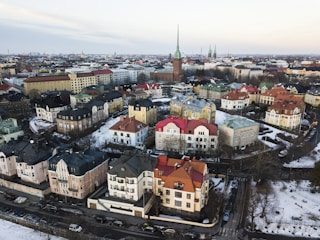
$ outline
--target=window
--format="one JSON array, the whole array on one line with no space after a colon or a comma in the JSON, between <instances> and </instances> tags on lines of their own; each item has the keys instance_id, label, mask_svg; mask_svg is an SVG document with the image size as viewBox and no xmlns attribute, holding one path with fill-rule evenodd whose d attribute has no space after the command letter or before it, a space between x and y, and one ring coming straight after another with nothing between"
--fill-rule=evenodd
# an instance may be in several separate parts
<instances>
[{"instance_id":1,"label":"window","mask_svg":"<svg viewBox=\"0 0 320 240\"><path fill-rule=\"evenodd\" d=\"M176 199L175 204L176 207L181 207L182 206L182 202L181 201L177 201Z\"/></svg>"},{"instance_id":2,"label":"window","mask_svg":"<svg viewBox=\"0 0 320 240\"><path fill-rule=\"evenodd\" d=\"M190 208L191 206L189 202L187 202L186 205L187 208Z\"/></svg>"},{"instance_id":3,"label":"window","mask_svg":"<svg viewBox=\"0 0 320 240\"><path fill-rule=\"evenodd\" d=\"M166 204L170 204L170 199L168 198L166 198Z\"/></svg>"},{"instance_id":4,"label":"window","mask_svg":"<svg viewBox=\"0 0 320 240\"><path fill-rule=\"evenodd\" d=\"M170 195L170 190L166 190L166 195Z\"/></svg>"},{"instance_id":5,"label":"window","mask_svg":"<svg viewBox=\"0 0 320 240\"><path fill-rule=\"evenodd\" d=\"M188 193L187 195L187 199L191 199L191 194Z\"/></svg>"},{"instance_id":6,"label":"window","mask_svg":"<svg viewBox=\"0 0 320 240\"><path fill-rule=\"evenodd\" d=\"M178 198L182 198L182 193L181 192L177 192L176 190L175 195L175 197Z\"/></svg>"},{"instance_id":7,"label":"window","mask_svg":"<svg viewBox=\"0 0 320 240\"><path fill-rule=\"evenodd\" d=\"M161 185L161 180L158 180L158 185Z\"/></svg>"}]
</instances>

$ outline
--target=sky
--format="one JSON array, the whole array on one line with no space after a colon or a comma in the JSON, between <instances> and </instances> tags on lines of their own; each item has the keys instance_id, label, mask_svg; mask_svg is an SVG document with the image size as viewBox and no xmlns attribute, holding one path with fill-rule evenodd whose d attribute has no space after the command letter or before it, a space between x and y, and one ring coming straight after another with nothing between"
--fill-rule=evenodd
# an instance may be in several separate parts
<instances>
[{"instance_id":1,"label":"sky","mask_svg":"<svg viewBox=\"0 0 320 240\"><path fill-rule=\"evenodd\" d=\"M177 30L179 25L179 42L180 50L184 55L197 54L207 55L210 45L212 49L216 46L218 56L224 54L320 54L320 47L318 43L320 39L320 16L318 12L320 8L320 1L316 0L299 1L295 0L219 0L202 0L198 1L190 0L164 0L160 1L140 0L119 0L115 1L97 0L86 1L68 0L43 1L39 0L0 0L0 54L14 54L35 52L53 54L63 53L108 54L165 54L174 53L177 43Z\"/></svg>"}]
</instances>

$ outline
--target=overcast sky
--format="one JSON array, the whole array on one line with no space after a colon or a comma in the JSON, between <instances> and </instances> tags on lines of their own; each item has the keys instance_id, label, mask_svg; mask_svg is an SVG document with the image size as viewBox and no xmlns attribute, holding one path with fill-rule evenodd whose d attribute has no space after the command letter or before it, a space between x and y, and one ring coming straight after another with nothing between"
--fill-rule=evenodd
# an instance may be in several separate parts
<instances>
[{"instance_id":1,"label":"overcast sky","mask_svg":"<svg viewBox=\"0 0 320 240\"><path fill-rule=\"evenodd\" d=\"M92 0L88 1L74 0L0 0L0 54L37 52L44 53L65 53L136 54L167 54L175 52L178 24L180 31L180 49L183 54L207 54L210 44L213 49L216 44L218 54L320 54L320 0L314 0L208 0L163 0L159 1L151 0Z\"/></svg>"}]
</instances>

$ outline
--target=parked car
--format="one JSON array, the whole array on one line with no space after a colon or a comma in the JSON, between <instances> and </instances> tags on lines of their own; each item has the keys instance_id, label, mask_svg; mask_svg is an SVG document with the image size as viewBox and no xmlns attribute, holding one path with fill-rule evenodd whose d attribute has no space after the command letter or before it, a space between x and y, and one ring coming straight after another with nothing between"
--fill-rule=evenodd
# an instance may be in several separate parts
<instances>
[{"instance_id":1,"label":"parked car","mask_svg":"<svg viewBox=\"0 0 320 240\"><path fill-rule=\"evenodd\" d=\"M226 222L229 220L230 216L230 210L225 210L223 214L223 221Z\"/></svg>"},{"instance_id":2,"label":"parked car","mask_svg":"<svg viewBox=\"0 0 320 240\"><path fill-rule=\"evenodd\" d=\"M113 220L113 225L117 226L118 227L123 227L124 225L124 223L123 222L119 220L115 220L114 222Z\"/></svg>"},{"instance_id":3,"label":"parked car","mask_svg":"<svg viewBox=\"0 0 320 240\"><path fill-rule=\"evenodd\" d=\"M288 151L289 150L285 149L281 151L280 151L278 155L278 157L282 158L288 155Z\"/></svg>"},{"instance_id":4,"label":"parked car","mask_svg":"<svg viewBox=\"0 0 320 240\"><path fill-rule=\"evenodd\" d=\"M194 232L183 232L181 235L186 239L195 239L199 236Z\"/></svg>"},{"instance_id":5,"label":"parked car","mask_svg":"<svg viewBox=\"0 0 320 240\"><path fill-rule=\"evenodd\" d=\"M162 230L162 234L166 236L174 236L176 232L175 229L171 228L167 228L167 229Z\"/></svg>"},{"instance_id":6,"label":"parked car","mask_svg":"<svg viewBox=\"0 0 320 240\"><path fill-rule=\"evenodd\" d=\"M231 183L231 188L238 188L238 181L236 180L232 180Z\"/></svg>"},{"instance_id":7,"label":"parked car","mask_svg":"<svg viewBox=\"0 0 320 240\"><path fill-rule=\"evenodd\" d=\"M69 230L75 232L81 232L82 231L82 227L80 225L76 224L70 224L69 226Z\"/></svg>"},{"instance_id":8,"label":"parked car","mask_svg":"<svg viewBox=\"0 0 320 240\"><path fill-rule=\"evenodd\" d=\"M105 223L106 220L104 216L100 215L96 215L95 218L96 221L100 223Z\"/></svg>"},{"instance_id":9,"label":"parked car","mask_svg":"<svg viewBox=\"0 0 320 240\"><path fill-rule=\"evenodd\" d=\"M142 229L143 231L154 232L156 231L156 228L152 226L148 225L146 226L142 226Z\"/></svg>"}]
</instances>

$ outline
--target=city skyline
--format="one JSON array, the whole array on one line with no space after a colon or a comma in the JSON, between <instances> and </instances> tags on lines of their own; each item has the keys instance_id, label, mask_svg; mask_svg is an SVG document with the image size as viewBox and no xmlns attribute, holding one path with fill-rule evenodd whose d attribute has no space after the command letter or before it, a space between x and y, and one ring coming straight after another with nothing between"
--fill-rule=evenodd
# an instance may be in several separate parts
<instances>
[{"instance_id":1,"label":"city skyline","mask_svg":"<svg viewBox=\"0 0 320 240\"><path fill-rule=\"evenodd\" d=\"M212 50L216 45L218 54L320 54L320 48L317 43L320 38L320 32L316 29L320 22L317 11L320 7L320 2L316 0L311 0L303 2L297 0L287 1L266 0L258 1L250 0L238 1L234 0L224 1L216 1L204 0L199 2L178 0L174 1L165 0L158 3L145 0L132 1L122 0L110 3L102 0L93 0L89 2L80 2L72 0L66 1L57 0L44 3L38 0L25 1L17 0L0 0L0 25L1 37L0 54L12 54L36 52L53 54L66 53L107 54L173 54L176 46L177 25L180 29L180 49L183 55L194 54L200 54L207 55L210 45Z\"/></svg>"}]
</instances>

